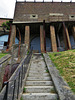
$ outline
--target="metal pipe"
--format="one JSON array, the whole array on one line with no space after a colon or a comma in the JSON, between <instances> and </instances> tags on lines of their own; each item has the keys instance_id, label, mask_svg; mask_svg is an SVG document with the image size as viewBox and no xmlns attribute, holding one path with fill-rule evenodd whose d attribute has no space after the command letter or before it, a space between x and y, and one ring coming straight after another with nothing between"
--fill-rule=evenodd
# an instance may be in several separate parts
<instances>
[{"instance_id":1,"label":"metal pipe","mask_svg":"<svg viewBox=\"0 0 75 100\"><path fill-rule=\"evenodd\" d=\"M18 55L18 62L20 58L20 51L21 39L21 34L19 28L17 26L17 29L19 33L19 44Z\"/></svg>"},{"instance_id":2,"label":"metal pipe","mask_svg":"<svg viewBox=\"0 0 75 100\"><path fill-rule=\"evenodd\" d=\"M46 41L45 30L45 20L43 20L43 28L44 40L44 48L46 54Z\"/></svg>"}]
</instances>

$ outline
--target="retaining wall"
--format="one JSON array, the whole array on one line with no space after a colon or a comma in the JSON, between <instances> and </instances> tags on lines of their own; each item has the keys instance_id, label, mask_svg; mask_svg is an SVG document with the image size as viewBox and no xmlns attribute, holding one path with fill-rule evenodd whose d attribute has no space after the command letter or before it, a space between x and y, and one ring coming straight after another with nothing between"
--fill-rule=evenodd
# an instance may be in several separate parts
<instances>
[{"instance_id":1,"label":"retaining wall","mask_svg":"<svg viewBox=\"0 0 75 100\"><path fill-rule=\"evenodd\" d=\"M0 89L1 91L3 81L3 77L5 72L5 67L9 64L11 64L11 55L7 54L7 55L1 58L0 61Z\"/></svg>"}]
</instances>

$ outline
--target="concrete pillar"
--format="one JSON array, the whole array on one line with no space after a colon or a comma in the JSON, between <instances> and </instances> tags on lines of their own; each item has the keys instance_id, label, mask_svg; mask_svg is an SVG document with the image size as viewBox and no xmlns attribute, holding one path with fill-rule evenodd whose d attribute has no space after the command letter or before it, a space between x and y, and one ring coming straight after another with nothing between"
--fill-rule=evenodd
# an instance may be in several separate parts
<instances>
[{"instance_id":1,"label":"concrete pillar","mask_svg":"<svg viewBox=\"0 0 75 100\"><path fill-rule=\"evenodd\" d=\"M65 46L66 49L71 49L71 45L69 35L68 30L65 26L66 29L63 33Z\"/></svg>"},{"instance_id":2,"label":"concrete pillar","mask_svg":"<svg viewBox=\"0 0 75 100\"><path fill-rule=\"evenodd\" d=\"M16 25L12 25L11 35L10 38L9 49L11 49L12 45L15 44L16 32Z\"/></svg>"},{"instance_id":3,"label":"concrete pillar","mask_svg":"<svg viewBox=\"0 0 75 100\"><path fill-rule=\"evenodd\" d=\"M67 27L66 29L66 33L68 44L69 49L71 49L71 45L69 35Z\"/></svg>"},{"instance_id":4,"label":"concrete pillar","mask_svg":"<svg viewBox=\"0 0 75 100\"><path fill-rule=\"evenodd\" d=\"M25 26L25 44L27 48L28 50L30 46L30 27L29 26Z\"/></svg>"},{"instance_id":5,"label":"concrete pillar","mask_svg":"<svg viewBox=\"0 0 75 100\"><path fill-rule=\"evenodd\" d=\"M56 41L55 30L54 26L50 26L50 30L51 40L52 50L53 52L57 52L57 45Z\"/></svg>"},{"instance_id":6,"label":"concrete pillar","mask_svg":"<svg viewBox=\"0 0 75 100\"><path fill-rule=\"evenodd\" d=\"M40 40L41 52L45 52L45 49L44 46L45 48L44 43L44 36L43 29L43 25L41 25L40 28Z\"/></svg>"},{"instance_id":7,"label":"concrete pillar","mask_svg":"<svg viewBox=\"0 0 75 100\"><path fill-rule=\"evenodd\" d=\"M72 34L75 41L75 26L73 26L72 30Z\"/></svg>"}]
</instances>

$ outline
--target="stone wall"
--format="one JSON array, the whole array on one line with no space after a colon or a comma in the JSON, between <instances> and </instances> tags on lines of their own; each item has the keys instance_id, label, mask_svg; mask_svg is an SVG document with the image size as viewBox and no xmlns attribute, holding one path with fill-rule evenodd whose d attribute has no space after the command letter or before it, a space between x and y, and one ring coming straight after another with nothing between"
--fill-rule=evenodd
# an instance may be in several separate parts
<instances>
[{"instance_id":1,"label":"stone wall","mask_svg":"<svg viewBox=\"0 0 75 100\"><path fill-rule=\"evenodd\" d=\"M21 62L19 61L23 61L22 60L27 53L27 49L25 44L21 44L20 47L20 55L18 55L19 49L19 45L17 43L15 46L14 44L11 50L12 60L12 64L19 63Z\"/></svg>"},{"instance_id":2,"label":"stone wall","mask_svg":"<svg viewBox=\"0 0 75 100\"><path fill-rule=\"evenodd\" d=\"M22 60L24 58L27 53L27 49L25 45L26 44L21 44L20 55Z\"/></svg>"},{"instance_id":3,"label":"stone wall","mask_svg":"<svg viewBox=\"0 0 75 100\"><path fill-rule=\"evenodd\" d=\"M5 72L5 67L9 64L11 64L11 54L10 56L9 54L5 56L0 59L0 89L1 91L3 81L3 77Z\"/></svg>"},{"instance_id":4,"label":"stone wall","mask_svg":"<svg viewBox=\"0 0 75 100\"><path fill-rule=\"evenodd\" d=\"M73 92L72 92L70 88L66 82L66 80L65 82L62 76L61 78L61 74L60 76L58 69L57 71L56 67L52 62L47 53L46 55L44 52L43 56L45 61L45 63L48 69L52 79L54 85L57 93L58 93L59 99L60 100L75 100L75 96Z\"/></svg>"},{"instance_id":5,"label":"stone wall","mask_svg":"<svg viewBox=\"0 0 75 100\"><path fill-rule=\"evenodd\" d=\"M19 73L17 72L20 72L20 77L24 74L25 72L25 75L24 80L26 80L27 74L29 69L31 56L32 56L32 53L28 55L30 57L26 57L28 56L26 54L24 57L15 71L12 75L9 80L10 81L8 87L9 87L8 90L8 100L11 100L13 92L13 87L12 87L14 84L14 80L16 79L15 94L14 97L15 95L14 99L16 100L17 94L18 85ZM0 93L0 100L3 100L3 98L5 94L6 88L6 84ZM19 91L20 89L19 94L20 92L19 98L21 94L22 94L23 90L23 88L25 83L23 80L22 88L21 85L21 77L20 80L20 82ZM23 70L24 68L23 73L23 74L21 74L22 70L22 64L23 66ZM23 48L20 50L25 50ZM25 63L25 61L26 61L26 62ZM12 82L12 80L13 80L13 81ZM19 99L19 100L20 100L21 99Z\"/></svg>"}]
</instances>

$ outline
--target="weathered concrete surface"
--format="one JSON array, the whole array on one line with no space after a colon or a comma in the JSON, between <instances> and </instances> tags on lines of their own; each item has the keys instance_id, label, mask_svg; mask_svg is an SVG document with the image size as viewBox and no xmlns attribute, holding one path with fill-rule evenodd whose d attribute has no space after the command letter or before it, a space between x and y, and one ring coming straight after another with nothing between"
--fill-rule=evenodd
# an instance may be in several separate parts
<instances>
[{"instance_id":1,"label":"weathered concrete surface","mask_svg":"<svg viewBox=\"0 0 75 100\"><path fill-rule=\"evenodd\" d=\"M39 76L41 77L27 77L27 81L28 80L32 81L30 80L35 81L33 80L37 81L35 80L39 81L43 80L44 81L50 81L52 79L49 77L43 77ZM40 73L39 72L39 74L40 74ZM34 74L34 76L35 76L35 75Z\"/></svg>"},{"instance_id":2,"label":"weathered concrete surface","mask_svg":"<svg viewBox=\"0 0 75 100\"><path fill-rule=\"evenodd\" d=\"M44 39L44 31L43 33L44 29L43 31L43 25L41 25L40 28L40 40L41 52L45 52Z\"/></svg>"},{"instance_id":3,"label":"weathered concrete surface","mask_svg":"<svg viewBox=\"0 0 75 100\"><path fill-rule=\"evenodd\" d=\"M11 54L10 56L9 54L5 56L0 59L0 77L1 75L0 80L0 91L2 87L3 79L4 75L6 66L9 64L11 64Z\"/></svg>"},{"instance_id":4,"label":"weathered concrete surface","mask_svg":"<svg viewBox=\"0 0 75 100\"><path fill-rule=\"evenodd\" d=\"M23 94L23 100L57 100L57 94L47 93L27 93Z\"/></svg>"},{"instance_id":5,"label":"weathered concrete surface","mask_svg":"<svg viewBox=\"0 0 75 100\"><path fill-rule=\"evenodd\" d=\"M23 100L58 100L58 96L53 85L52 81L47 69L43 58L41 54L33 54L32 57L31 61L30 68L29 72L27 76L27 80L25 81L25 85L24 90L25 90L22 96L23 98Z\"/></svg>"},{"instance_id":6,"label":"weathered concrete surface","mask_svg":"<svg viewBox=\"0 0 75 100\"><path fill-rule=\"evenodd\" d=\"M9 86L9 90L8 94L9 92L8 96L8 100L11 100L13 92L13 87L14 81L13 83L12 80L14 80L16 78L16 83L15 94L15 100L16 100L17 91L18 83L17 84L18 80L19 79L15 77L17 77L19 76L16 76L19 70L22 65L22 64L24 61L24 59L28 56L26 55L17 68L13 74L10 78L9 81L11 81L10 83L8 84L10 84ZM3 100L4 95L6 90L6 86L4 86L4 87L0 93L0 100ZM21 90L20 91L20 95L22 93L24 85L24 82L26 79L29 68L29 66L25 75L25 78L23 82L23 86ZM28 65L27 64L22 67L27 67Z\"/></svg>"},{"instance_id":7,"label":"weathered concrete surface","mask_svg":"<svg viewBox=\"0 0 75 100\"><path fill-rule=\"evenodd\" d=\"M52 86L52 84L53 86L52 81L26 81L26 86Z\"/></svg>"},{"instance_id":8,"label":"weathered concrete surface","mask_svg":"<svg viewBox=\"0 0 75 100\"><path fill-rule=\"evenodd\" d=\"M25 92L30 93L48 93L52 91L50 90L54 90L53 86L25 86L26 90Z\"/></svg>"},{"instance_id":9,"label":"weathered concrete surface","mask_svg":"<svg viewBox=\"0 0 75 100\"><path fill-rule=\"evenodd\" d=\"M52 50L53 52L57 52L57 45L56 41L55 30L54 26L50 26L50 28L51 40Z\"/></svg>"},{"instance_id":10,"label":"weathered concrete surface","mask_svg":"<svg viewBox=\"0 0 75 100\"><path fill-rule=\"evenodd\" d=\"M30 26L25 26L25 44L27 48L28 49L29 49L30 43Z\"/></svg>"},{"instance_id":11,"label":"weathered concrete surface","mask_svg":"<svg viewBox=\"0 0 75 100\"><path fill-rule=\"evenodd\" d=\"M35 73L36 78L37 77L39 76L40 77L41 74L43 77L44 76L49 76L49 73L40 73L40 74L40 76L38 72L36 75ZM29 73L28 75L29 77L33 77L33 75L34 77L34 73Z\"/></svg>"},{"instance_id":12,"label":"weathered concrete surface","mask_svg":"<svg viewBox=\"0 0 75 100\"><path fill-rule=\"evenodd\" d=\"M48 68L50 74L52 78L54 84L57 92L59 96L59 99L62 100L75 100L75 96L71 91L68 85L59 74L58 70L56 68L47 54L43 54L44 58L45 58L45 62Z\"/></svg>"},{"instance_id":13,"label":"weathered concrete surface","mask_svg":"<svg viewBox=\"0 0 75 100\"><path fill-rule=\"evenodd\" d=\"M12 28L11 33L9 46L9 50L13 49L11 48L13 44L15 44L16 31L16 25L12 25Z\"/></svg>"}]
</instances>

